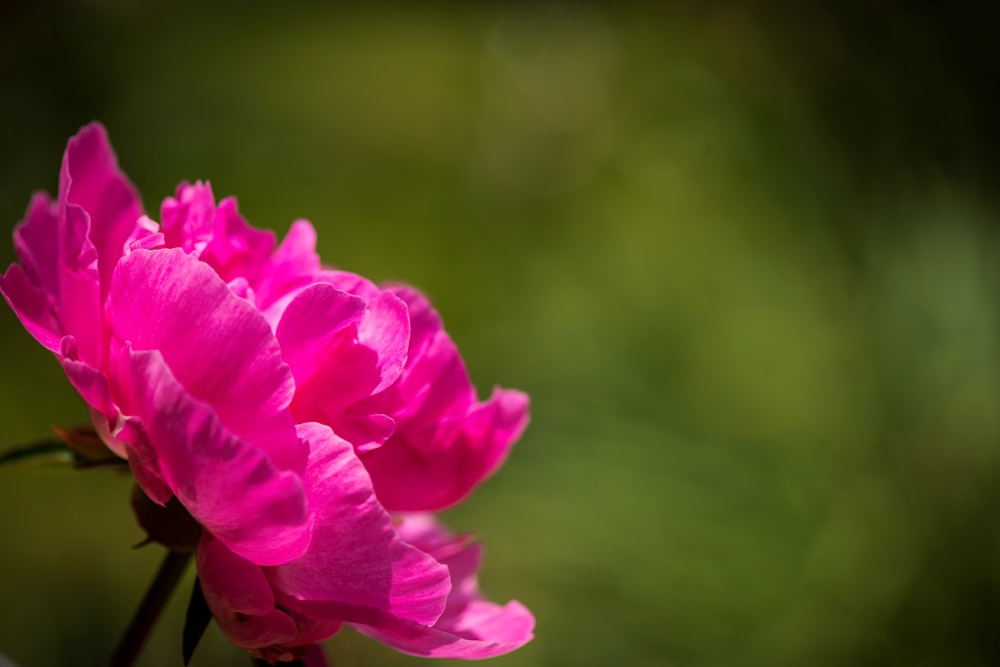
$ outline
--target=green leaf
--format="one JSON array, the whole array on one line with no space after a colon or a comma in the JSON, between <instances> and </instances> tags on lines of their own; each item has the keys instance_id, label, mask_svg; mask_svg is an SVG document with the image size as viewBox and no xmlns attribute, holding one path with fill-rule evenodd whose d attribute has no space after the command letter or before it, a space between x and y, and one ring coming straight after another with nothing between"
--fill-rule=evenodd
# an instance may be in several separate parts
<instances>
[{"instance_id":1,"label":"green leaf","mask_svg":"<svg viewBox=\"0 0 1000 667\"><path fill-rule=\"evenodd\" d=\"M78 456L78 465L83 467L96 466L118 463L124 465L128 464L110 450L93 428L87 427L78 427L67 429L57 426L52 426L55 432Z\"/></svg>"},{"instance_id":2,"label":"green leaf","mask_svg":"<svg viewBox=\"0 0 1000 667\"><path fill-rule=\"evenodd\" d=\"M0 466L23 465L62 464L72 464L77 462L78 458L75 452L64 443L56 441L41 441L9 450L0 454Z\"/></svg>"},{"instance_id":3,"label":"green leaf","mask_svg":"<svg viewBox=\"0 0 1000 667\"><path fill-rule=\"evenodd\" d=\"M192 593L186 614L182 640L183 663L187 667L212 618L212 614L207 604L198 578L196 578L192 589Z\"/></svg>"}]
</instances>

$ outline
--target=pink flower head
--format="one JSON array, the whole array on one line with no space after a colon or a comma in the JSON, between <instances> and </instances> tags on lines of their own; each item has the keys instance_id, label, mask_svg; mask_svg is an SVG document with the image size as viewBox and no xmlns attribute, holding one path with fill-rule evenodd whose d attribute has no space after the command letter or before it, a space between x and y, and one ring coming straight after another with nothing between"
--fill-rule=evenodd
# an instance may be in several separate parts
<instances>
[{"instance_id":1,"label":"pink flower head","mask_svg":"<svg viewBox=\"0 0 1000 667\"><path fill-rule=\"evenodd\" d=\"M92 123L70 140L64 157L57 200L36 194L14 235L18 259L0 279L0 291L30 333L59 359L68 377L89 406L95 428L112 452L126 459L145 495L162 505L175 496L203 529L197 555L200 580L213 613L231 641L272 662L303 654L348 623L387 644L417 655L483 658L512 650L532 638L533 617L516 602L501 608L481 599L475 584L480 548L452 538L427 516L411 516L398 523L388 511L429 511L455 504L498 467L527 421L527 398L519 392L496 389L490 399L479 403L459 354L425 297L408 287L379 288L360 276L323 268L315 251L315 231L307 221L297 221L279 246L270 232L254 229L241 217L232 197L217 203L208 183L183 184L162 204L160 225L144 215L137 193L119 169L103 127Z\"/></svg>"}]
</instances>

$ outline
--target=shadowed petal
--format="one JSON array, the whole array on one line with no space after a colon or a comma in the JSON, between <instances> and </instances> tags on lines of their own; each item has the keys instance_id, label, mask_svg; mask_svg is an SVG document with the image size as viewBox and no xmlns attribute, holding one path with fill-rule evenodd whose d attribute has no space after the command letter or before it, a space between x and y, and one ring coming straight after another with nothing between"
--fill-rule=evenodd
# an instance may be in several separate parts
<instances>
[{"instance_id":1,"label":"shadowed petal","mask_svg":"<svg viewBox=\"0 0 1000 667\"><path fill-rule=\"evenodd\" d=\"M246 648L256 648L285 643L295 638L298 631L295 621L286 613L277 609L273 592L260 567L236 555L210 533L204 532L199 544L196 557L199 578L205 598L224 634L236 645Z\"/></svg>"},{"instance_id":2,"label":"shadowed petal","mask_svg":"<svg viewBox=\"0 0 1000 667\"><path fill-rule=\"evenodd\" d=\"M195 399L180 385L158 351L133 351L126 345L118 361L118 377L126 394L123 407L140 418L165 482L193 516L233 551L251 561L263 565L275 565L287 562L301 555L308 545L312 526L307 510L305 490L298 475L277 469L263 450L238 438L225 428L211 406Z\"/></svg>"},{"instance_id":3,"label":"shadowed petal","mask_svg":"<svg viewBox=\"0 0 1000 667\"><path fill-rule=\"evenodd\" d=\"M12 264L0 278L0 291L25 328L38 342L51 351L56 352L59 348L62 335L62 329L50 305L46 294L33 283L20 265Z\"/></svg>"}]
</instances>

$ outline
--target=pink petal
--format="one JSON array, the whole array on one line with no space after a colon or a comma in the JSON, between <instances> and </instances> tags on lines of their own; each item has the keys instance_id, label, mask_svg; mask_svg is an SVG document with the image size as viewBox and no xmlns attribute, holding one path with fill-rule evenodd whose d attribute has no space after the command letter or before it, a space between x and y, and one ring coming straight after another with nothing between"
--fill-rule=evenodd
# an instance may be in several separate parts
<instances>
[{"instance_id":1,"label":"pink petal","mask_svg":"<svg viewBox=\"0 0 1000 667\"><path fill-rule=\"evenodd\" d=\"M214 227L215 209L215 199L210 184L198 181L194 184L182 183L177 187L174 197L168 197L161 203L161 220L164 237L167 247L183 249L187 253L199 256L211 238Z\"/></svg>"},{"instance_id":2,"label":"pink petal","mask_svg":"<svg viewBox=\"0 0 1000 667\"><path fill-rule=\"evenodd\" d=\"M64 370L71 383L88 405L97 410L109 420L117 419L118 411L112 398L109 384L105 375L99 370L80 360L75 340L70 336L66 336L60 343L60 356Z\"/></svg>"},{"instance_id":3,"label":"pink petal","mask_svg":"<svg viewBox=\"0 0 1000 667\"><path fill-rule=\"evenodd\" d=\"M406 516L399 530L400 535L412 544L432 555L448 567L452 583L452 590L446 609L438 620L430 626L394 618L376 625L353 624L359 631L403 652L426 657L475 659L492 657L513 651L533 639L534 618L528 610L515 600L502 606L483 600L479 594L475 576L480 563L481 547L467 544L466 540L453 538L441 525L429 517Z\"/></svg>"},{"instance_id":4,"label":"pink petal","mask_svg":"<svg viewBox=\"0 0 1000 667\"><path fill-rule=\"evenodd\" d=\"M125 418L112 435L100 432L104 440L116 451L120 448L125 450L131 472L139 485L150 499L162 506L166 504L174 495L160 471L159 457L149 439L146 431L140 420L135 417Z\"/></svg>"},{"instance_id":5,"label":"pink petal","mask_svg":"<svg viewBox=\"0 0 1000 667\"><path fill-rule=\"evenodd\" d=\"M276 336L281 348L282 356L291 369L297 384L303 384L316 370L317 360L325 350L334 334L359 320L366 309L364 300L325 283L316 283L299 292L284 311L276 331Z\"/></svg>"},{"instance_id":6,"label":"pink petal","mask_svg":"<svg viewBox=\"0 0 1000 667\"><path fill-rule=\"evenodd\" d=\"M63 213L63 226L60 233L60 301L59 316L64 332L75 337L79 349L80 359L95 366L100 366L103 360L102 346L103 330L101 311L101 286L99 280L97 251L87 236L90 225L89 215L83 208L69 203Z\"/></svg>"},{"instance_id":7,"label":"pink petal","mask_svg":"<svg viewBox=\"0 0 1000 667\"><path fill-rule=\"evenodd\" d=\"M0 278L0 291L27 331L46 348L54 352L58 350L62 336L62 329L49 303L47 296L27 275L20 265L12 264Z\"/></svg>"},{"instance_id":8,"label":"pink petal","mask_svg":"<svg viewBox=\"0 0 1000 667\"><path fill-rule=\"evenodd\" d=\"M397 297L389 293L384 293L368 301L368 311L358 326L358 342L376 353L378 361L379 382L370 393L377 393L383 390L397 380L406 362L410 333L409 317L405 303Z\"/></svg>"},{"instance_id":9,"label":"pink petal","mask_svg":"<svg viewBox=\"0 0 1000 667\"><path fill-rule=\"evenodd\" d=\"M435 427L412 431L398 431L381 447L362 454L362 458L373 479L380 502L392 511L436 511L453 505L469 494L474 487L498 468L527 424L528 397L517 391L497 389L490 400L475 406L465 415L447 419Z\"/></svg>"},{"instance_id":10,"label":"pink petal","mask_svg":"<svg viewBox=\"0 0 1000 667\"><path fill-rule=\"evenodd\" d=\"M59 206L45 193L36 193L31 200L25 219L16 226L14 233L14 245L24 271L34 285L40 288L53 308L59 304Z\"/></svg>"},{"instance_id":11,"label":"pink petal","mask_svg":"<svg viewBox=\"0 0 1000 667\"><path fill-rule=\"evenodd\" d=\"M385 290L395 295L406 303L409 314L411 326L411 337L409 351L411 358L418 354L431 340L437 333L443 331L443 326L440 316L432 306L426 296L418 290L408 285L390 285Z\"/></svg>"},{"instance_id":12,"label":"pink petal","mask_svg":"<svg viewBox=\"0 0 1000 667\"><path fill-rule=\"evenodd\" d=\"M234 295L210 267L177 249L151 251L137 250L121 261L113 280L108 310L116 338L138 350L159 350L175 378L193 398L211 405L228 432L267 451L278 468L299 471L304 469L306 449L295 445L294 423L288 408L294 389L294 381L268 325L252 305Z\"/></svg>"},{"instance_id":13,"label":"pink petal","mask_svg":"<svg viewBox=\"0 0 1000 667\"><path fill-rule=\"evenodd\" d=\"M316 526L309 550L299 559L272 571L271 578L276 588L282 591L284 603L297 609L306 616L344 620L374 620L393 616L425 624L435 621L442 613L449 588L447 570L431 557L401 541L393 528L392 519L376 500L367 473L349 443L337 437L325 425L311 423L299 425L299 435L310 442L310 459L305 478L311 507L316 509Z\"/></svg>"},{"instance_id":14,"label":"pink petal","mask_svg":"<svg viewBox=\"0 0 1000 667\"><path fill-rule=\"evenodd\" d=\"M327 269L320 272L318 279L331 284L338 288L361 297L367 300L375 299L382 291L373 283L360 275L344 271Z\"/></svg>"},{"instance_id":15,"label":"pink petal","mask_svg":"<svg viewBox=\"0 0 1000 667\"><path fill-rule=\"evenodd\" d=\"M257 564L275 566L300 556L308 546L312 526L307 512L305 492L299 475L277 469L263 450L242 440L226 429L212 407L194 398L177 380L159 351L133 351L127 346L121 351L117 372L125 398L123 407L141 420L163 479L190 513L232 551ZM297 437L291 444L299 446Z\"/></svg>"},{"instance_id":16,"label":"pink petal","mask_svg":"<svg viewBox=\"0 0 1000 667\"><path fill-rule=\"evenodd\" d=\"M397 379L405 362L409 328L405 305L400 299L388 294L383 294L368 302L366 310L356 327L338 332L325 347L323 356L315 361L312 379L298 386L293 407L298 421L323 421L334 425L344 412L354 404L382 390ZM363 414L353 410L352 415L359 416Z\"/></svg>"},{"instance_id":17,"label":"pink petal","mask_svg":"<svg viewBox=\"0 0 1000 667\"><path fill-rule=\"evenodd\" d=\"M96 250L102 299L107 292L111 275L118 260L122 255L125 242L134 231L137 220L142 213L141 201L135 189L120 170L104 129L99 123L90 123L70 140L64 157L60 180L60 202L61 206L76 205L86 211L89 217L89 238Z\"/></svg>"},{"instance_id":18,"label":"pink petal","mask_svg":"<svg viewBox=\"0 0 1000 667\"><path fill-rule=\"evenodd\" d=\"M311 283L320 270L320 260L315 251L316 237L315 230L309 222L302 220L294 222L285 238L275 252L268 266L264 271L256 288L258 305L263 312L272 308L273 304L288 293ZM280 319L280 312L275 314L273 321Z\"/></svg>"},{"instance_id":19,"label":"pink petal","mask_svg":"<svg viewBox=\"0 0 1000 667\"><path fill-rule=\"evenodd\" d=\"M197 552L197 566L199 579L204 595L215 618L223 632L234 644L246 648L256 648L285 643L294 639L298 632L297 624L288 614L276 608L274 594L260 566L254 564L236 555L210 533L205 532L202 537Z\"/></svg>"}]
</instances>

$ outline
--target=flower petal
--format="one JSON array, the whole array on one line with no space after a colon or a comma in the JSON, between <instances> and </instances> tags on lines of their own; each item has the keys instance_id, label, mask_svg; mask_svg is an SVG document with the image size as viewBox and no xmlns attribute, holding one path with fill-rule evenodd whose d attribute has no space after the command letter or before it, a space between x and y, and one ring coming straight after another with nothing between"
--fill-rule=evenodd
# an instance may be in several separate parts
<instances>
[{"instance_id":1,"label":"flower petal","mask_svg":"<svg viewBox=\"0 0 1000 667\"><path fill-rule=\"evenodd\" d=\"M331 339L323 351L323 355L315 360L312 378L297 387L294 410L298 421L323 421L337 427L338 420L352 405L383 390L398 378L406 359L406 349L409 336L409 327L405 304L392 294L382 294L367 302L367 308L355 327L350 330L344 329ZM353 416L362 416L367 413L350 410ZM367 444L355 442L357 446Z\"/></svg>"},{"instance_id":2,"label":"flower petal","mask_svg":"<svg viewBox=\"0 0 1000 667\"><path fill-rule=\"evenodd\" d=\"M439 424L420 429L399 430L381 447L362 453L361 457L372 476L380 502L392 511L437 511L457 503L470 493L475 486L495 471L501 464L528 422L528 397L521 392L496 389L491 399L472 407L467 414L445 419Z\"/></svg>"},{"instance_id":3,"label":"flower petal","mask_svg":"<svg viewBox=\"0 0 1000 667\"><path fill-rule=\"evenodd\" d=\"M315 251L316 233L312 225L303 219L293 223L288 233L273 255L256 288L258 307L267 314L269 321L277 322L289 295L295 290L311 283L320 270L320 260Z\"/></svg>"},{"instance_id":4,"label":"flower petal","mask_svg":"<svg viewBox=\"0 0 1000 667\"><path fill-rule=\"evenodd\" d=\"M533 638L534 618L524 606L514 600L502 606L481 599L476 580L482 553L481 547L453 537L437 522L428 516L414 515L404 517L398 533L407 542L433 556L449 568L452 586L447 606L440 618L430 626L398 619L394 619L374 625L353 624L357 630L403 652L426 657L473 659L493 657L515 650Z\"/></svg>"},{"instance_id":5,"label":"flower petal","mask_svg":"<svg viewBox=\"0 0 1000 667\"><path fill-rule=\"evenodd\" d=\"M276 331L276 337L279 342L283 358L289 366L298 385L305 383L316 370L316 361L324 351L334 334L360 319L365 309L365 300L324 283L316 283L299 292L284 311Z\"/></svg>"},{"instance_id":6,"label":"flower petal","mask_svg":"<svg viewBox=\"0 0 1000 667\"><path fill-rule=\"evenodd\" d=\"M118 259L122 256L125 242L135 231L137 221L142 214L142 206L138 193L118 167L117 159L110 145L105 129L98 123L90 123L69 141L60 176L60 202L62 206L77 205L87 212L89 219L89 238L97 252L97 262L102 298L108 291L111 276Z\"/></svg>"},{"instance_id":7,"label":"flower petal","mask_svg":"<svg viewBox=\"0 0 1000 667\"><path fill-rule=\"evenodd\" d=\"M47 296L26 274L24 269L19 264L12 264L0 278L0 291L27 331L44 347L54 352L59 349L62 332L61 327L49 303Z\"/></svg>"},{"instance_id":8,"label":"flower petal","mask_svg":"<svg viewBox=\"0 0 1000 667\"><path fill-rule=\"evenodd\" d=\"M31 200L25 219L17 225L14 231L14 245L22 267L30 280L44 292L51 306L55 307L59 302L59 221L58 217L59 207L46 193L36 193Z\"/></svg>"},{"instance_id":9,"label":"flower petal","mask_svg":"<svg viewBox=\"0 0 1000 667\"><path fill-rule=\"evenodd\" d=\"M151 251L137 250L121 261L114 276L108 308L115 338L137 350L158 350L181 386L194 398L211 405L229 432L266 450L279 468L302 472L306 455L305 447L295 445L294 421L288 409L295 384L271 330L252 304L234 295L210 267L177 249Z\"/></svg>"},{"instance_id":10,"label":"flower petal","mask_svg":"<svg viewBox=\"0 0 1000 667\"><path fill-rule=\"evenodd\" d=\"M441 616L449 589L447 570L431 557L401 541L394 530L392 519L375 498L368 475L350 444L336 436L324 424L299 424L299 435L310 443L310 458L305 480L311 507L316 508L316 525L310 549L300 558L271 572L272 581L283 596L279 601L299 610L306 616L318 616L343 620L372 620L394 617L427 624Z\"/></svg>"},{"instance_id":11,"label":"flower petal","mask_svg":"<svg viewBox=\"0 0 1000 667\"><path fill-rule=\"evenodd\" d=\"M298 632L295 621L286 613L276 608L274 594L260 566L254 564L236 555L210 533L204 532L199 544L196 557L199 580L206 600L223 633L236 645L246 648L266 647L275 644L282 644L295 638Z\"/></svg>"},{"instance_id":12,"label":"flower petal","mask_svg":"<svg viewBox=\"0 0 1000 667\"><path fill-rule=\"evenodd\" d=\"M257 564L275 566L300 556L308 546L312 528L302 481L297 474L277 469L263 450L242 440L227 430L211 406L194 398L177 380L159 351L133 351L127 344L121 351L117 369L121 387L126 394L123 407L140 418L157 460L160 474L174 493L191 514L231 550Z\"/></svg>"}]
</instances>

